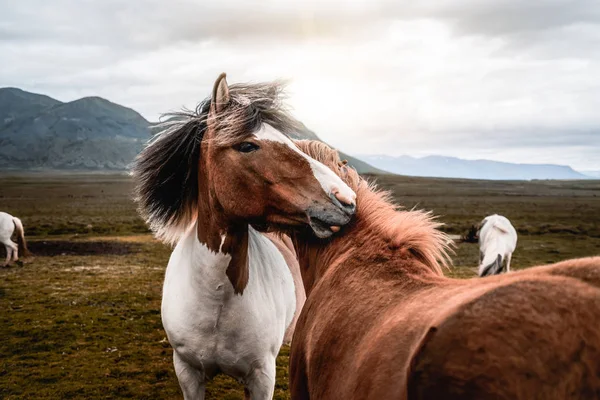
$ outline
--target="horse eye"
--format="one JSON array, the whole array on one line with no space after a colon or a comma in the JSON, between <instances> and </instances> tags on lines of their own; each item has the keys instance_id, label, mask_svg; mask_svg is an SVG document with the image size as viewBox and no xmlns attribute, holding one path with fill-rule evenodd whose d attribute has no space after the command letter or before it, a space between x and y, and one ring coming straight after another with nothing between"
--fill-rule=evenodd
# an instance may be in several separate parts
<instances>
[{"instance_id":1,"label":"horse eye","mask_svg":"<svg viewBox=\"0 0 600 400\"><path fill-rule=\"evenodd\" d=\"M249 142L242 142L236 146L236 150L243 153L249 153L257 150L261 147L253 143Z\"/></svg>"}]
</instances>

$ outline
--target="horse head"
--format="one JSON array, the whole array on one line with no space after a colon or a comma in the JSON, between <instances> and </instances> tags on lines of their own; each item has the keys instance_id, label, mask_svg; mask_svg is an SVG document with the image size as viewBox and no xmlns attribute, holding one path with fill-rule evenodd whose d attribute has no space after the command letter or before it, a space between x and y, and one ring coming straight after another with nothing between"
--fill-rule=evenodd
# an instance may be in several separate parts
<instances>
[{"instance_id":1,"label":"horse head","mask_svg":"<svg viewBox=\"0 0 600 400\"><path fill-rule=\"evenodd\" d=\"M228 272L236 290L241 291L247 280L247 237L249 224L258 229L273 229L279 231L306 229L312 231L319 238L328 238L350 221L356 209L356 196L353 190L329 168L300 150L290 137L299 132L302 125L289 115L280 102L281 85L276 83L227 85L225 74L221 74L215 82L211 97L200 104L195 112L176 115L137 158L134 172L138 180L137 195L142 213L158 237L170 243L177 242L193 223L197 221L198 239L214 251L232 254L232 260Z\"/></svg>"}]
</instances>

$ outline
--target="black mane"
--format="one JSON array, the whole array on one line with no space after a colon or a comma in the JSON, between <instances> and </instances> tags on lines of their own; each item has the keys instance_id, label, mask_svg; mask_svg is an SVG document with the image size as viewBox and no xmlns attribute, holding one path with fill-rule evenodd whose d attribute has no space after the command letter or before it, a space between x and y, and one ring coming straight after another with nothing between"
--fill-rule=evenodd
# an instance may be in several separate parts
<instances>
[{"instance_id":1,"label":"black mane","mask_svg":"<svg viewBox=\"0 0 600 400\"><path fill-rule=\"evenodd\" d=\"M155 136L135 160L133 172L136 182L135 192L140 212L151 228L159 237L167 242L172 243L181 235L187 226L187 222L195 218L198 195L198 165L200 154L200 143L207 128L207 120L210 103L210 98L199 104L195 112L184 112L169 115L170 119L161 124L166 128Z\"/></svg>"},{"instance_id":2,"label":"black mane","mask_svg":"<svg viewBox=\"0 0 600 400\"><path fill-rule=\"evenodd\" d=\"M217 145L228 145L253 132L264 123L268 123L283 133L297 132L301 125L289 115L281 103L282 85L276 82L257 84L236 84L229 87L230 101L227 107L215 117L210 114L211 98L206 99L199 104L196 110L165 115L168 119L159 125L164 129L154 137L136 159L133 168L133 174L136 181L135 193L141 214L159 238L168 243L174 244L182 236L197 217L197 204L199 192L198 184L200 145L208 128L208 118L215 118L211 122L215 130L214 139Z\"/></svg>"}]
</instances>

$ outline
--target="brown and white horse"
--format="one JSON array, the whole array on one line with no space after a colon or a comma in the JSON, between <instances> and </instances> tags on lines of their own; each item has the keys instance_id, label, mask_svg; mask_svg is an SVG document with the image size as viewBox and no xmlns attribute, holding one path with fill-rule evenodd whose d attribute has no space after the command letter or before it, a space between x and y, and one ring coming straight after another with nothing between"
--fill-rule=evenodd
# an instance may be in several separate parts
<instances>
[{"instance_id":1,"label":"brown and white horse","mask_svg":"<svg viewBox=\"0 0 600 400\"><path fill-rule=\"evenodd\" d=\"M295 312L303 306L304 294L292 243L288 238L262 234L257 230L264 226L274 226L280 229L306 229L323 238L331 235L349 221L355 210L354 192L328 168L303 153L286 135L298 129L298 123L287 114L279 102L278 84L227 85L224 73L216 81L211 98L202 102L195 113L177 115L137 158L134 173L137 180L137 197L142 213L159 238L168 243L177 243L168 265L163 289L162 310L163 325L174 351L174 366L185 399L204 399L205 383L218 373L228 374L244 384L247 399L272 399L275 381L275 360L288 329L288 339L293 329Z\"/></svg>"},{"instance_id":2,"label":"brown and white horse","mask_svg":"<svg viewBox=\"0 0 600 400\"><path fill-rule=\"evenodd\" d=\"M290 357L290 386L292 399L555 399L600 399L600 257L578 260L480 279L460 280L443 277L442 271L447 259L448 240L427 212L398 210L385 194L378 192L341 163L336 153L320 142L298 142L299 146L309 155L332 168L357 193L357 213L340 234L327 239L318 239L306 232L292 233L308 298L296 326Z\"/></svg>"}]
</instances>

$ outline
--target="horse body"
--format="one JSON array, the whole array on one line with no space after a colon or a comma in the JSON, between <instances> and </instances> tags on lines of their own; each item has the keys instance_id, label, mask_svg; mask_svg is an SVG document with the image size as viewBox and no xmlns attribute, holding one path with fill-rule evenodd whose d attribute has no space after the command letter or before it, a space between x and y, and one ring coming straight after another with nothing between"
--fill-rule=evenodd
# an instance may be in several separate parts
<instances>
[{"instance_id":1,"label":"horse body","mask_svg":"<svg viewBox=\"0 0 600 400\"><path fill-rule=\"evenodd\" d=\"M5 266L9 265L11 261L17 261L19 257L19 247L21 250L22 255L26 256L28 252L24 235L24 229L20 219L4 212L0 212L0 243L4 244L7 253L5 261ZM12 235L16 230L18 243L14 243L11 239Z\"/></svg>"},{"instance_id":2,"label":"horse body","mask_svg":"<svg viewBox=\"0 0 600 400\"><path fill-rule=\"evenodd\" d=\"M271 398L275 376L275 360L286 331L294 316L296 307L293 279L289 269L280 252L268 238L250 228L248 252L250 274L248 283L243 296L236 295L225 273L232 256L222 253L215 253L198 241L196 228L177 244L167 267L163 291L162 310L162 320L170 342L174 349L174 361L176 370L184 370L183 379L192 381L181 386L187 388L196 386L192 383L206 381L221 371L250 386L258 386L267 391L260 398ZM199 394L190 392L185 397L196 398ZM260 384L252 380L261 380Z\"/></svg>"},{"instance_id":3,"label":"horse body","mask_svg":"<svg viewBox=\"0 0 600 400\"><path fill-rule=\"evenodd\" d=\"M297 325L290 356L290 388L293 399L584 399L600 397L600 334L594 322L600 317L600 258L592 258L525 270L481 280L460 280L443 277L440 269L448 241L426 214L418 211L396 211L382 194L375 192L350 171L336 163L330 165L357 193L358 210L355 219L343 228L341 234L327 241L317 240L301 232L292 235L299 259L308 297ZM317 154L308 146L302 146L310 156Z\"/></svg>"},{"instance_id":4,"label":"horse body","mask_svg":"<svg viewBox=\"0 0 600 400\"><path fill-rule=\"evenodd\" d=\"M354 192L328 168L300 151L285 133L293 133L301 126L285 112L278 101L279 87L275 84L236 85L229 88L223 74L215 82L212 97L202 102L195 113L180 115L143 150L136 160L137 198L142 214L159 238L168 243L177 243L168 264L163 289L162 315L163 325L174 351L174 367L185 399L204 399L206 381L218 373L226 373L244 383L246 398L267 400L272 398L275 384L275 359L283 342L291 339L295 322L294 312L299 313L305 298L302 286L293 283L300 280L299 266L290 240L286 236L258 233L259 228L274 226L281 230L294 228L308 230L323 238L328 237L349 221L355 210Z\"/></svg>"},{"instance_id":5,"label":"horse body","mask_svg":"<svg viewBox=\"0 0 600 400\"><path fill-rule=\"evenodd\" d=\"M485 276L498 274L502 272L504 263L506 263L506 271L510 273L510 263L512 254L515 250L517 242L517 232L506 217L495 214L487 217L482 221L479 237L481 259L478 271L480 276Z\"/></svg>"},{"instance_id":6,"label":"horse body","mask_svg":"<svg viewBox=\"0 0 600 400\"><path fill-rule=\"evenodd\" d=\"M435 331L427 337L413 357L408 386L408 397L416 399L483 399L490 398L513 399L587 399L600 397L600 333L594 324L589 324L600 316L600 290L576 279L547 275L533 271L528 274L518 274L514 277L499 279L484 289L474 285L468 290L477 294L467 301L458 302L451 312L432 324Z\"/></svg>"},{"instance_id":7,"label":"horse body","mask_svg":"<svg viewBox=\"0 0 600 400\"><path fill-rule=\"evenodd\" d=\"M354 259L335 267L347 271L327 274L312 291L299 322L291 356L292 398L297 399L496 399L585 399L600 396L600 383L596 374L600 369L600 336L595 325L589 323L600 315L599 290L572 278L540 276L522 277L520 271L507 280L494 278L484 284L446 280L425 271L422 266L400 263L374 274L363 273L374 265ZM396 273L398 268L422 272L417 275ZM361 283L367 279L371 282L366 285Z\"/></svg>"}]
</instances>

